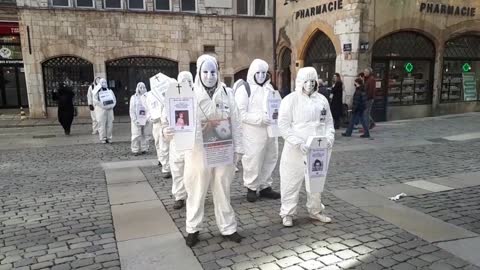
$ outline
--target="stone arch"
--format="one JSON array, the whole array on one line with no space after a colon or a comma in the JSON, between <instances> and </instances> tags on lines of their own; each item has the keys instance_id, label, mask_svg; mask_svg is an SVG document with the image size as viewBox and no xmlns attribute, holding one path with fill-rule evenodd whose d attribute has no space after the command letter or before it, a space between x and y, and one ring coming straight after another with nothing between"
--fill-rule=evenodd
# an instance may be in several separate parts
<instances>
[{"instance_id":1,"label":"stone arch","mask_svg":"<svg viewBox=\"0 0 480 270\"><path fill-rule=\"evenodd\" d=\"M331 26L326 23L318 20L311 23L307 28L302 37L297 44L296 48L298 48L296 54L296 60L304 60L309 47L312 41L319 33L323 33L329 38L333 45L338 56L341 52L341 45L339 38L335 35L334 30Z\"/></svg>"},{"instance_id":2,"label":"stone arch","mask_svg":"<svg viewBox=\"0 0 480 270\"><path fill-rule=\"evenodd\" d=\"M382 38L395 33L400 32L406 31L417 32L425 36L432 41L436 49L437 48L442 45L444 39L443 36L444 36L443 31L439 27L434 24L418 18L405 18L401 20L393 20L385 23L379 26L375 27L375 30L370 32L369 36L369 40L371 40L375 43ZM373 46L369 47L373 49Z\"/></svg>"}]
</instances>

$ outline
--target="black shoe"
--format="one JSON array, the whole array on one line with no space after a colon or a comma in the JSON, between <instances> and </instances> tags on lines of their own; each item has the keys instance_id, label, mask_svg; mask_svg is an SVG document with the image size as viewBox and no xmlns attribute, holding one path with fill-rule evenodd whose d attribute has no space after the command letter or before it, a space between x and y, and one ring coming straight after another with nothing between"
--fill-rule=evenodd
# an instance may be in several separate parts
<instances>
[{"instance_id":1,"label":"black shoe","mask_svg":"<svg viewBox=\"0 0 480 270\"><path fill-rule=\"evenodd\" d=\"M179 200L175 201L175 202L173 206L174 209L180 209L184 207L185 201L183 200Z\"/></svg>"},{"instance_id":2,"label":"black shoe","mask_svg":"<svg viewBox=\"0 0 480 270\"><path fill-rule=\"evenodd\" d=\"M248 188L247 196L247 200L248 202L252 202L252 203L256 201L257 199L257 195L256 191L249 189Z\"/></svg>"},{"instance_id":3,"label":"black shoe","mask_svg":"<svg viewBox=\"0 0 480 270\"><path fill-rule=\"evenodd\" d=\"M143 155L147 153L147 151L142 151L141 154Z\"/></svg>"},{"instance_id":4,"label":"black shoe","mask_svg":"<svg viewBox=\"0 0 480 270\"><path fill-rule=\"evenodd\" d=\"M107 145L108 144L111 144L111 141L110 140L106 140Z\"/></svg>"},{"instance_id":5,"label":"black shoe","mask_svg":"<svg viewBox=\"0 0 480 270\"><path fill-rule=\"evenodd\" d=\"M171 172L162 172L162 178L166 179L170 179L172 177Z\"/></svg>"},{"instance_id":6,"label":"black shoe","mask_svg":"<svg viewBox=\"0 0 480 270\"><path fill-rule=\"evenodd\" d=\"M160 161L158 163L159 168L160 167L162 167L162 165Z\"/></svg>"},{"instance_id":7,"label":"black shoe","mask_svg":"<svg viewBox=\"0 0 480 270\"><path fill-rule=\"evenodd\" d=\"M141 154L137 152L132 154L134 154L134 156L139 156Z\"/></svg>"},{"instance_id":8,"label":"black shoe","mask_svg":"<svg viewBox=\"0 0 480 270\"><path fill-rule=\"evenodd\" d=\"M271 199L280 199L281 196L280 193L273 191L271 187L269 187L260 191L260 197L263 197Z\"/></svg>"},{"instance_id":9,"label":"black shoe","mask_svg":"<svg viewBox=\"0 0 480 270\"><path fill-rule=\"evenodd\" d=\"M70 134L70 130L66 130L64 131L65 135L69 136Z\"/></svg>"},{"instance_id":10,"label":"black shoe","mask_svg":"<svg viewBox=\"0 0 480 270\"><path fill-rule=\"evenodd\" d=\"M236 232L230 235L225 235L224 237L228 240L233 242L240 243L243 238L243 237Z\"/></svg>"},{"instance_id":11,"label":"black shoe","mask_svg":"<svg viewBox=\"0 0 480 270\"><path fill-rule=\"evenodd\" d=\"M196 233L189 233L186 239L186 245L190 247L191 247L195 246L198 242L199 241L198 238L199 232L194 232Z\"/></svg>"},{"instance_id":12,"label":"black shoe","mask_svg":"<svg viewBox=\"0 0 480 270\"><path fill-rule=\"evenodd\" d=\"M359 136L362 138L370 138L370 135L362 134L364 135Z\"/></svg>"},{"instance_id":13,"label":"black shoe","mask_svg":"<svg viewBox=\"0 0 480 270\"><path fill-rule=\"evenodd\" d=\"M351 135L349 135L346 133L344 133L340 134L344 137L351 137Z\"/></svg>"}]
</instances>

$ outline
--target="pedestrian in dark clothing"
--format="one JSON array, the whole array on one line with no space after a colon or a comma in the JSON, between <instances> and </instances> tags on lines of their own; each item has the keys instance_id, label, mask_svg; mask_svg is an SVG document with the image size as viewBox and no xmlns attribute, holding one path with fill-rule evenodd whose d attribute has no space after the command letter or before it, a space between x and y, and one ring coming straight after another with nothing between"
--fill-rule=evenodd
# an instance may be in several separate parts
<instances>
[{"instance_id":1,"label":"pedestrian in dark clothing","mask_svg":"<svg viewBox=\"0 0 480 270\"><path fill-rule=\"evenodd\" d=\"M326 84L322 79L318 79L317 81L318 87L318 92L324 96L328 101L330 104L330 93L328 88Z\"/></svg>"},{"instance_id":2,"label":"pedestrian in dark clothing","mask_svg":"<svg viewBox=\"0 0 480 270\"><path fill-rule=\"evenodd\" d=\"M365 138L369 138L370 136L366 118L364 113L367 108L367 94L364 88L363 81L358 78L355 80L355 92L353 97L352 114L352 118L347 129L345 133L342 133L342 136L350 137L353 131L354 123L358 120L362 125L364 129L364 134L359 137Z\"/></svg>"},{"instance_id":3,"label":"pedestrian in dark clothing","mask_svg":"<svg viewBox=\"0 0 480 270\"><path fill-rule=\"evenodd\" d=\"M333 95L330 106L332 115L334 122L334 128L339 130L340 126L340 121L343 116L343 83L341 79L341 77L339 73L335 73L334 77L334 85L332 89L332 93Z\"/></svg>"},{"instance_id":4,"label":"pedestrian in dark clothing","mask_svg":"<svg viewBox=\"0 0 480 270\"><path fill-rule=\"evenodd\" d=\"M57 93L58 111L58 119L64 130L66 135L70 135L71 127L73 121L74 115L74 107L73 102L74 94L72 88L64 83L62 83L59 88Z\"/></svg>"},{"instance_id":5,"label":"pedestrian in dark clothing","mask_svg":"<svg viewBox=\"0 0 480 270\"><path fill-rule=\"evenodd\" d=\"M365 77L364 82L365 86L365 90L368 98L366 111L365 111L367 122L369 129L371 129L375 127L375 123L372 117L371 116L371 112L373 105L375 96L376 86L376 81L371 68L366 68L364 71Z\"/></svg>"}]
</instances>

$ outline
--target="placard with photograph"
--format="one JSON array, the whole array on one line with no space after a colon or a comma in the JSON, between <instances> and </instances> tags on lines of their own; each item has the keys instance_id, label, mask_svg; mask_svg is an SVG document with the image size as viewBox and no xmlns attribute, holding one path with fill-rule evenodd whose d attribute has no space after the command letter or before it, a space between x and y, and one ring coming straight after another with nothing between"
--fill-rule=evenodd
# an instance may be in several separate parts
<instances>
[{"instance_id":1,"label":"placard with photograph","mask_svg":"<svg viewBox=\"0 0 480 270\"><path fill-rule=\"evenodd\" d=\"M230 119L222 119L218 120L212 120L202 121L202 130L204 153L205 164L210 168L233 164L233 158L234 154L232 130Z\"/></svg>"},{"instance_id":2,"label":"placard with photograph","mask_svg":"<svg viewBox=\"0 0 480 270\"><path fill-rule=\"evenodd\" d=\"M281 103L281 98L280 94L276 91L273 91L267 95L267 100L266 104L268 117L272 121L271 125L267 127L267 132L269 137L278 137L280 136L280 132L278 126L278 116Z\"/></svg>"}]
</instances>

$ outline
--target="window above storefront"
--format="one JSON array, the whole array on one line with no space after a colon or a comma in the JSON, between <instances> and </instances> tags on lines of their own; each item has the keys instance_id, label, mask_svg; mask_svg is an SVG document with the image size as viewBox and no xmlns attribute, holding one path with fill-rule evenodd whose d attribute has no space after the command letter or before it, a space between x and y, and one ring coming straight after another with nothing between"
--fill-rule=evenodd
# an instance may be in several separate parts
<instances>
[{"instance_id":1,"label":"window above storefront","mask_svg":"<svg viewBox=\"0 0 480 270\"><path fill-rule=\"evenodd\" d=\"M435 58L435 48L432 42L422 35L418 33L414 32L398 32L384 37L376 42L374 46L373 53L373 57L378 58Z\"/></svg>"},{"instance_id":2,"label":"window above storefront","mask_svg":"<svg viewBox=\"0 0 480 270\"><path fill-rule=\"evenodd\" d=\"M453 102L476 101L480 100L480 36L470 35L455 38L450 40L445 43L445 50L443 64L443 71L442 86L440 102L445 103Z\"/></svg>"}]
</instances>

